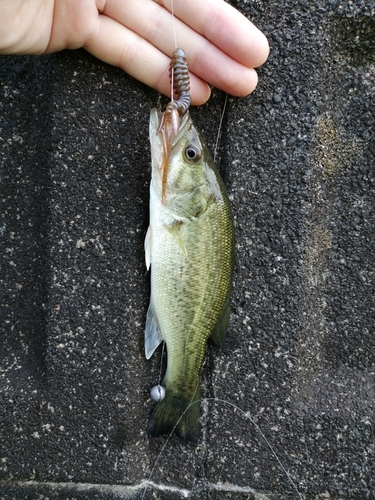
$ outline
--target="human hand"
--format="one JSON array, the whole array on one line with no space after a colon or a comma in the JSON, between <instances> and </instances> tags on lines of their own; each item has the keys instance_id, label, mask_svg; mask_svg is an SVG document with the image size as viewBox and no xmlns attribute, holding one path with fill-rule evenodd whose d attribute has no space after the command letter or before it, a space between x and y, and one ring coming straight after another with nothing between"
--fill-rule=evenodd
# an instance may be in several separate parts
<instances>
[{"instance_id":1,"label":"human hand","mask_svg":"<svg viewBox=\"0 0 375 500\"><path fill-rule=\"evenodd\" d=\"M207 101L210 95L209 83L232 95L243 96L253 91L257 83L257 75L254 68L264 63L268 55L268 42L262 33L248 20L223 0L174 0L174 23L170 11L170 0L0 0L0 54L44 54L66 49L83 48L103 61L121 68L135 78L166 95L170 93L169 74L169 60L175 48L174 29L176 34L177 44L187 52L191 81L192 104L199 105Z\"/></svg>"}]
</instances>

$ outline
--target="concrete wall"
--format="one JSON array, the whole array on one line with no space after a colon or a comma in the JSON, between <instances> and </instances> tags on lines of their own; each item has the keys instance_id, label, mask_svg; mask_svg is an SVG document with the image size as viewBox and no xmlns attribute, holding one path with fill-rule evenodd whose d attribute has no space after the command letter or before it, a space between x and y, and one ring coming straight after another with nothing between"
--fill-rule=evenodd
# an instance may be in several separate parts
<instances>
[{"instance_id":1,"label":"concrete wall","mask_svg":"<svg viewBox=\"0 0 375 500\"><path fill-rule=\"evenodd\" d=\"M110 499L114 498L295 499L298 494L250 417L259 426L304 499L375 499L374 399L375 347L375 180L374 161L375 27L373 2L239 0L230 2L266 32L272 49L269 60L259 72L260 80L256 93L244 99L229 98L219 145L218 163L231 197L236 229L237 255L229 333L221 356L209 349L203 372L202 435L197 449L187 445L177 437L149 439L144 432L152 406L148 389L159 381L160 351L148 362L143 355L143 331L149 296L149 279L144 266L143 241L148 223L148 186L150 175L148 124L150 108L166 103L159 95L121 72L98 61L81 50L40 57L4 57L0 59L1 234L2 238L1 333L0 499ZM193 111L193 117L210 146L214 147L224 96L216 90L208 104ZM210 399L216 397L238 406L248 417L227 404Z\"/></svg>"}]
</instances>

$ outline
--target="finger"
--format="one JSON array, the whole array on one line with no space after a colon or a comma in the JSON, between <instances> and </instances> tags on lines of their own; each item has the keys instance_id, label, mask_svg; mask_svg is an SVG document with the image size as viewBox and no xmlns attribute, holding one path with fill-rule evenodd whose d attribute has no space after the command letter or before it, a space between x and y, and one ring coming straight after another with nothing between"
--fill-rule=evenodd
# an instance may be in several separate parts
<instances>
[{"instance_id":1,"label":"finger","mask_svg":"<svg viewBox=\"0 0 375 500\"><path fill-rule=\"evenodd\" d=\"M200 78L217 87L233 95L240 96L246 95L253 91L257 83L257 77L256 72L229 56L201 35L178 19L173 20L170 13L161 6L150 0L129 0L125 3L114 0L107 2L104 12L107 16L117 21L147 40L162 52L170 57L175 47L173 30L174 26L179 46L184 48L188 56L189 67L190 71ZM192 95L194 99L194 92L192 88Z\"/></svg>"},{"instance_id":2,"label":"finger","mask_svg":"<svg viewBox=\"0 0 375 500\"><path fill-rule=\"evenodd\" d=\"M147 41L140 36L114 20L104 15L100 15L97 28L93 34L89 37L85 45L85 49L98 58L110 64L121 68L130 75L151 87L168 96L170 94L169 67L170 58L164 54ZM206 83L192 74L190 81L192 100L192 105L199 105L204 103L209 99L210 93L210 89Z\"/></svg>"},{"instance_id":3,"label":"finger","mask_svg":"<svg viewBox=\"0 0 375 500\"><path fill-rule=\"evenodd\" d=\"M188 52L188 56L189 68L198 76L212 85L234 96L241 97L245 96L253 92L256 87L258 81L258 77L255 70L242 65L222 52L209 42L206 42L205 48L196 50L192 49Z\"/></svg>"},{"instance_id":4,"label":"finger","mask_svg":"<svg viewBox=\"0 0 375 500\"><path fill-rule=\"evenodd\" d=\"M203 2L200 0L174 0L173 8L175 16L214 44L232 58L244 65L253 68L258 67L266 61L269 53L269 46L266 38L261 31L244 16L234 8L222 0L206 0ZM171 0L153 0L169 11L171 8Z\"/></svg>"}]
</instances>

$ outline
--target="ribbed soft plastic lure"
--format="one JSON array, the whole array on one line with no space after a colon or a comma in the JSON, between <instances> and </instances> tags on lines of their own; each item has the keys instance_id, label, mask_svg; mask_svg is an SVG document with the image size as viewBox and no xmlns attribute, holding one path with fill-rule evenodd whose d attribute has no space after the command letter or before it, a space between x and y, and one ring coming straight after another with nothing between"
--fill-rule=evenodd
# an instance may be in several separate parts
<instances>
[{"instance_id":1,"label":"ribbed soft plastic lure","mask_svg":"<svg viewBox=\"0 0 375 500\"><path fill-rule=\"evenodd\" d=\"M145 242L146 262L147 268L152 267L151 280L151 298L146 320L145 339L146 356L148 360L159 344L164 340L167 348L167 369L162 385L165 390L165 398L158 403L150 418L147 431L150 436L169 433L176 427L178 433L190 443L196 444L199 436L200 394L199 378L208 338L220 348L228 327L230 306L229 302L234 258L234 230L229 202L223 182L203 141L193 124L189 114L190 101L188 68L184 51L178 48L173 55L170 68L176 100L170 101L163 114L153 108L150 118L150 136L152 160L152 176L150 188L150 223Z\"/></svg>"}]
</instances>

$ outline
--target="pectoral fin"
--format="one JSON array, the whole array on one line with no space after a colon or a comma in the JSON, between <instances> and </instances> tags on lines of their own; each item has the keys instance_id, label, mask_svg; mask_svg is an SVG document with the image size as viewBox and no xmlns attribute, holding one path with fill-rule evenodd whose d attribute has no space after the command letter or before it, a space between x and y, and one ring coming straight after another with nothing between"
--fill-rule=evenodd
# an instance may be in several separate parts
<instances>
[{"instance_id":1,"label":"pectoral fin","mask_svg":"<svg viewBox=\"0 0 375 500\"><path fill-rule=\"evenodd\" d=\"M183 223L184 222L178 221L174 221L173 223L167 226L166 227L171 235L173 237L182 253L183 253L187 261L188 259L188 253L181 234L181 227Z\"/></svg>"},{"instance_id":2,"label":"pectoral fin","mask_svg":"<svg viewBox=\"0 0 375 500\"><path fill-rule=\"evenodd\" d=\"M153 353L163 340L157 318L151 299L146 318L145 337L145 353L146 359L150 359Z\"/></svg>"},{"instance_id":3,"label":"pectoral fin","mask_svg":"<svg viewBox=\"0 0 375 500\"><path fill-rule=\"evenodd\" d=\"M221 350L224 339L228 329L230 313L230 299L228 294L228 297L221 314L211 334L210 339L214 345L218 350Z\"/></svg>"}]
</instances>

